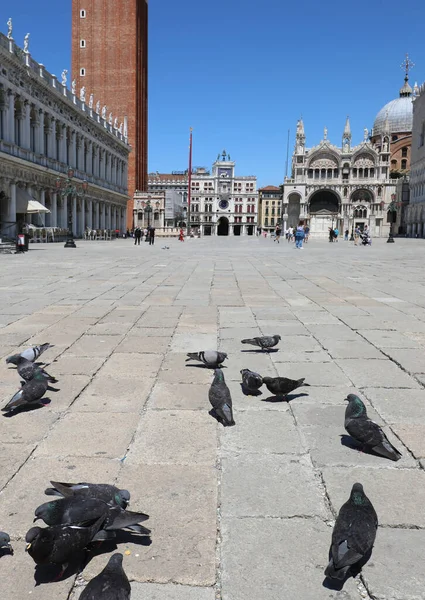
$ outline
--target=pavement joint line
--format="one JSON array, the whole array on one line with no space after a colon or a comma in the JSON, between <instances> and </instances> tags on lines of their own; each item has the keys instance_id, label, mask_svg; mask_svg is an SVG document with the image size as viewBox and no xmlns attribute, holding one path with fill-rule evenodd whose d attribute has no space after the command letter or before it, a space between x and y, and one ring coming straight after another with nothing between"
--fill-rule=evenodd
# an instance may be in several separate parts
<instances>
[{"instance_id":1,"label":"pavement joint line","mask_svg":"<svg viewBox=\"0 0 425 600\"><path fill-rule=\"evenodd\" d=\"M215 553L216 565L215 574L216 572L215 591L215 600L222 600L222 511L221 507L222 497L222 480L223 476L222 465L222 450L221 437L224 433L218 428L222 426L217 421L216 428L216 466L217 476L216 480L217 486L216 537ZM215 310L217 333L217 348L220 348L220 308L217 306ZM209 303L211 301L211 295L212 285L210 285Z\"/></svg>"}]
</instances>

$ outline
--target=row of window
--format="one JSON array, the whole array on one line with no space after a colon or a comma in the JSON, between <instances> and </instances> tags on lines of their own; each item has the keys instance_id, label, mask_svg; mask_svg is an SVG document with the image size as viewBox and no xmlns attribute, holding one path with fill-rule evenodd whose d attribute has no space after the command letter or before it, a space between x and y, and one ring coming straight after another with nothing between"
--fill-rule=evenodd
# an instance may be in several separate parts
<instances>
[{"instance_id":1,"label":"row of window","mask_svg":"<svg viewBox=\"0 0 425 600\"><path fill-rule=\"evenodd\" d=\"M392 160L391 161L391 169L393 170L397 170L398 168L398 161L394 159ZM400 165L400 166L402 170L406 170L407 168L407 161L406 159L402 159Z\"/></svg>"}]
</instances>

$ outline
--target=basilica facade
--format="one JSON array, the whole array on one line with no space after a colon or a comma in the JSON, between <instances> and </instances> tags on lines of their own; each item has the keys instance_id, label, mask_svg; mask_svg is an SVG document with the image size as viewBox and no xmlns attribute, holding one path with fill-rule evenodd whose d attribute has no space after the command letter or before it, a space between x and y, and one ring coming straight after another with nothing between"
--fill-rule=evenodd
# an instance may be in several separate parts
<instances>
[{"instance_id":1,"label":"basilica facade","mask_svg":"<svg viewBox=\"0 0 425 600\"><path fill-rule=\"evenodd\" d=\"M348 116L341 138L341 145L331 144L325 127L323 138L316 146L306 148L306 137L303 120L297 122L295 147L292 159L292 173L290 178L285 178L282 215L284 227L295 226L301 218L309 225L312 234L318 237L327 237L330 228L338 227L340 232L347 230L351 233L357 227L363 229L367 226L373 237L385 237L389 235L391 215L387 211L395 199L397 179L408 173L410 166L414 90L408 85L408 69L411 63L407 60L405 80L398 97L384 106L377 114L372 131L364 129L363 142L352 147L352 133Z\"/></svg>"}]
</instances>

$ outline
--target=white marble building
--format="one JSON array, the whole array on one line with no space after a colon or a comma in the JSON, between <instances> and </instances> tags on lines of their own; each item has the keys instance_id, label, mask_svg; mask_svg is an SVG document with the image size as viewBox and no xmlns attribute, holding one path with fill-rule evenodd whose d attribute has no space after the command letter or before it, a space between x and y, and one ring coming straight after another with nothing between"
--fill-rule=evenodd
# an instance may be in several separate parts
<instances>
[{"instance_id":1,"label":"white marble building","mask_svg":"<svg viewBox=\"0 0 425 600\"><path fill-rule=\"evenodd\" d=\"M258 205L257 182L256 176L235 176L235 162L230 160L230 156L224 151L213 164L211 173L198 168L196 173L192 175L191 186L191 201L190 218L191 228L200 229L201 235L254 235L258 220Z\"/></svg>"},{"instance_id":2,"label":"white marble building","mask_svg":"<svg viewBox=\"0 0 425 600\"><path fill-rule=\"evenodd\" d=\"M389 224L387 220L387 210L395 191L395 181L390 179L390 150L388 139L391 129L391 124L388 120L383 126L379 145L370 142L368 129L364 130L364 140L356 146L351 146L352 135L348 116L342 135L342 143L340 147L332 144L327 138L327 129L325 128L323 138L319 144L311 148L306 147L306 138L302 119L297 124L296 142L292 162L292 177L285 179L283 203L283 223L285 228L290 225L294 226L302 218L310 227L312 235L326 238L330 227L337 227L341 233L347 229L351 232L356 226L363 228L367 225L373 237L387 236L389 232Z\"/></svg>"},{"instance_id":3,"label":"white marble building","mask_svg":"<svg viewBox=\"0 0 425 600\"><path fill-rule=\"evenodd\" d=\"M130 148L127 144L125 118L121 124L111 114L107 120L107 107L93 106L93 97L83 87L78 97L74 82L71 90L66 89L67 71L62 72L61 82L32 58L29 49L29 36L25 40L23 50L16 45L12 37L12 26L10 22L8 36L0 34L0 232L3 237L14 238L19 224L43 221L44 226L68 228L68 201L71 207L74 234L82 235L86 227L97 229L125 229L127 202L127 173ZM87 181L87 191L84 197L62 196L57 187L58 178L62 181L66 179L69 168L73 169L73 185ZM28 203L34 199L51 211L44 216L27 214Z\"/></svg>"},{"instance_id":4,"label":"white marble building","mask_svg":"<svg viewBox=\"0 0 425 600\"><path fill-rule=\"evenodd\" d=\"M406 209L406 222L407 232L409 236L414 236L425 237L425 82L419 89L413 105L413 121L412 144L410 181L410 202Z\"/></svg>"}]
</instances>

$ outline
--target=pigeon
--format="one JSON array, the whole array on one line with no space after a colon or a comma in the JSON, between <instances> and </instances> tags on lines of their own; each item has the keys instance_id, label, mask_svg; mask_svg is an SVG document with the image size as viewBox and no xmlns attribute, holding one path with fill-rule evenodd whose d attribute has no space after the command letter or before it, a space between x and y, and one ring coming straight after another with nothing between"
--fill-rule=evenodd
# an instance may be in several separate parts
<instances>
[{"instance_id":1,"label":"pigeon","mask_svg":"<svg viewBox=\"0 0 425 600\"><path fill-rule=\"evenodd\" d=\"M242 383L244 388L248 391L257 391L263 384L263 378L259 374L248 369L242 369L240 372L242 376Z\"/></svg>"},{"instance_id":2,"label":"pigeon","mask_svg":"<svg viewBox=\"0 0 425 600\"><path fill-rule=\"evenodd\" d=\"M131 588L128 578L122 566L123 556L121 553L115 553L109 560L102 572L91 580L81 594L80 600L130 600Z\"/></svg>"},{"instance_id":3,"label":"pigeon","mask_svg":"<svg viewBox=\"0 0 425 600\"><path fill-rule=\"evenodd\" d=\"M246 339L240 341L244 344L249 344L260 347L263 350L267 351L277 345L281 339L281 335L275 335L271 336L256 337L251 339Z\"/></svg>"},{"instance_id":4,"label":"pigeon","mask_svg":"<svg viewBox=\"0 0 425 600\"><path fill-rule=\"evenodd\" d=\"M13 552L10 542L10 537L7 533L3 532L0 531L0 551L7 550L9 550L12 554Z\"/></svg>"},{"instance_id":5,"label":"pigeon","mask_svg":"<svg viewBox=\"0 0 425 600\"><path fill-rule=\"evenodd\" d=\"M364 448L377 454L394 461L398 461L402 455L389 441L380 426L368 418L366 407L360 398L353 394L349 394L346 399L348 403L345 414L345 421L344 425L346 430L352 438L363 444Z\"/></svg>"},{"instance_id":6,"label":"pigeon","mask_svg":"<svg viewBox=\"0 0 425 600\"><path fill-rule=\"evenodd\" d=\"M309 383L304 383L305 379L293 380L288 378L282 377L264 377L263 382L266 386L269 391L276 396L280 397L284 397L291 392L298 388L302 386L309 386Z\"/></svg>"},{"instance_id":7,"label":"pigeon","mask_svg":"<svg viewBox=\"0 0 425 600\"><path fill-rule=\"evenodd\" d=\"M35 511L35 517L34 521L41 519L49 526L65 525L85 525L92 524L102 516L104 517L103 530L115 530L129 528L139 533L147 534L151 531L139 525L139 523L148 520L149 516L143 513L138 513L124 510L119 506L109 504L102 500L84 496L72 496L70 497L61 499L45 503L39 506Z\"/></svg>"},{"instance_id":8,"label":"pigeon","mask_svg":"<svg viewBox=\"0 0 425 600\"><path fill-rule=\"evenodd\" d=\"M351 568L364 559L372 549L375 540L378 524L378 519L374 507L364 492L363 487L360 483L355 483L352 488L349 500L341 507L333 530L330 551L330 561L325 571L325 575L332 579L344 580Z\"/></svg>"},{"instance_id":9,"label":"pigeon","mask_svg":"<svg viewBox=\"0 0 425 600\"><path fill-rule=\"evenodd\" d=\"M35 527L31 528L27 533L25 539L27 543L26 550L37 565L46 565L51 564L58 565L62 565L62 575L75 554L85 549L87 545L94 541L104 521L103 515L94 524L89 527L71 526L57 526L45 528Z\"/></svg>"},{"instance_id":10,"label":"pigeon","mask_svg":"<svg viewBox=\"0 0 425 600\"><path fill-rule=\"evenodd\" d=\"M233 418L232 405L232 401L230 391L225 382L224 375L221 369L216 368L214 378L209 391L209 399L216 415L224 426L232 426L236 424Z\"/></svg>"},{"instance_id":11,"label":"pigeon","mask_svg":"<svg viewBox=\"0 0 425 600\"><path fill-rule=\"evenodd\" d=\"M6 364L13 364L17 365L17 362L20 356L21 357L25 358L31 362L33 362L38 359L41 354L48 349L54 347L53 345L46 343L41 345L26 349L22 353L11 356L6 359Z\"/></svg>"},{"instance_id":12,"label":"pigeon","mask_svg":"<svg viewBox=\"0 0 425 600\"><path fill-rule=\"evenodd\" d=\"M48 381L41 370L37 371L32 379L24 384L22 388L15 394L5 407L1 409L4 412L9 412L21 406L26 406L40 404L42 399L48 388Z\"/></svg>"},{"instance_id":13,"label":"pigeon","mask_svg":"<svg viewBox=\"0 0 425 600\"><path fill-rule=\"evenodd\" d=\"M123 489L121 490L113 485L107 484L77 483L63 483L51 481L52 488L47 488L44 494L51 496L71 497L80 496L88 497L101 500L108 503L117 505L124 509L128 506L130 499L130 491Z\"/></svg>"},{"instance_id":14,"label":"pigeon","mask_svg":"<svg viewBox=\"0 0 425 600\"><path fill-rule=\"evenodd\" d=\"M209 351L202 351L198 353L187 353L188 359L187 357L186 362L189 360L196 360L204 363L207 367L212 368L219 368L224 361L228 356L225 352Z\"/></svg>"},{"instance_id":15,"label":"pigeon","mask_svg":"<svg viewBox=\"0 0 425 600\"><path fill-rule=\"evenodd\" d=\"M17 361L17 370L19 375L24 381L28 381L32 379L37 371L41 371L44 377L50 382L56 383L57 379L51 376L46 372L38 367L32 362L25 358L20 356Z\"/></svg>"}]
</instances>

